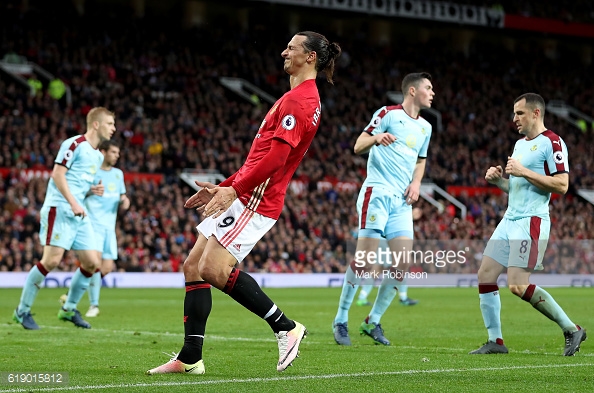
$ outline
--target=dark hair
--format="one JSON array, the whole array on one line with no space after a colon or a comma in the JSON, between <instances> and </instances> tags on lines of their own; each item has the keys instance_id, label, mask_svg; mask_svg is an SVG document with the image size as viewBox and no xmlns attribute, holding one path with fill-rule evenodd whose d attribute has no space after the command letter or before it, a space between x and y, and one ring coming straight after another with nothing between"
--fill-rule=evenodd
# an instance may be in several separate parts
<instances>
[{"instance_id":1,"label":"dark hair","mask_svg":"<svg viewBox=\"0 0 594 393\"><path fill-rule=\"evenodd\" d=\"M114 141L110 140L104 140L99 144L98 149L100 151L108 151L112 146L118 148L119 150L119 147Z\"/></svg>"},{"instance_id":2,"label":"dark hair","mask_svg":"<svg viewBox=\"0 0 594 393\"><path fill-rule=\"evenodd\" d=\"M403 78L401 86L402 92L406 96L408 89L413 85L416 89L419 83L424 79L431 81L432 79L431 75L426 72L421 72L417 73L412 73L408 74Z\"/></svg>"},{"instance_id":3,"label":"dark hair","mask_svg":"<svg viewBox=\"0 0 594 393\"><path fill-rule=\"evenodd\" d=\"M515 104L523 99L527 100L525 105L534 110L534 109L538 108L541 113L539 117L544 118L545 111L546 105L543 97L538 94L534 93L526 93L521 95L514 100L514 104Z\"/></svg>"},{"instance_id":4,"label":"dark hair","mask_svg":"<svg viewBox=\"0 0 594 393\"><path fill-rule=\"evenodd\" d=\"M298 35L305 36L306 40L303 42L303 46L306 51L312 51L316 52L316 70L324 72L329 83L333 84L333 77L335 65L335 60L341 55L341 50L340 45L334 42L330 43L326 37L321 34L311 31L305 31L295 34Z\"/></svg>"}]
</instances>

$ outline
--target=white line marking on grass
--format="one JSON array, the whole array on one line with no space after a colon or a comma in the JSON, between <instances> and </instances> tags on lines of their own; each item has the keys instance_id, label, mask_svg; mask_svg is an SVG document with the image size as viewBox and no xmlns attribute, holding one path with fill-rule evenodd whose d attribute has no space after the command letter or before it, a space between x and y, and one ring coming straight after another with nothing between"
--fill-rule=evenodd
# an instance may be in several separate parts
<instances>
[{"instance_id":1,"label":"white line marking on grass","mask_svg":"<svg viewBox=\"0 0 594 393\"><path fill-rule=\"evenodd\" d=\"M149 331L114 330L110 329L92 328L89 332L101 332L117 334L156 336L178 337L183 338L185 333L157 332ZM407 349L427 351L443 351L460 352L467 353L472 349L466 348L438 347L417 346L393 345L385 348L394 350L403 349ZM226 341L259 342L277 342L276 338L255 338L231 336L222 336L206 334L205 340ZM556 356L560 356L562 352L555 353L534 351L526 349L524 350L518 350L510 349L510 353L519 354ZM301 343L305 345L335 344L333 340L323 341L316 341L308 338ZM62 330L72 330L72 327L69 325L65 327L48 325L40 325L43 329ZM594 353L579 353L579 357L593 357ZM16 324L4 323L0 327L7 327L12 328Z\"/></svg>"},{"instance_id":2,"label":"white line marking on grass","mask_svg":"<svg viewBox=\"0 0 594 393\"><path fill-rule=\"evenodd\" d=\"M185 386L218 385L232 383L261 383L281 381L294 381L323 379L350 378L402 375L425 374L454 373L490 371L518 370L575 367L585 367L594 366L594 363L584 363L582 364L533 365L519 366L493 367L469 368L441 369L423 370L408 370L388 372L339 373L335 374L294 376L262 378L229 379L215 380L210 380L182 382L163 382L128 384L90 385L82 385L63 387L51 387L37 388L29 386L25 388L17 388L5 390L0 390L0 393L6 393L29 392L36 391L43 392L60 391L83 390L121 389L130 388Z\"/></svg>"}]
</instances>

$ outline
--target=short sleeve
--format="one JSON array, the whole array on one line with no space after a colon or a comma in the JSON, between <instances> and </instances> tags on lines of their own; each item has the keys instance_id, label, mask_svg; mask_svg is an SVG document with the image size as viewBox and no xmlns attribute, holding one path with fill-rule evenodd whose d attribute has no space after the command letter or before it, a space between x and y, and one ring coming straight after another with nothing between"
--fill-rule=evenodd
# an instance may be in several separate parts
<instances>
[{"instance_id":1,"label":"short sleeve","mask_svg":"<svg viewBox=\"0 0 594 393\"><path fill-rule=\"evenodd\" d=\"M66 168L70 169L72 165L75 160L75 157L79 154L76 148L78 145L76 141L70 140L66 140L61 144L60 149L55 159L55 163L66 167Z\"/></svg>"},{"instance_id":2,"label":"short sleeve","mask_svg":"<svg viewBox=\"0 0 594 393\"><path fill-rule=\"evenodd\" d=\"M548 171L548 173L552 174L561 173L569 173L568 153L567 148L563 140L559 137L558 137L551 140L551 149L547 151L546 164Z\"/></svg>"},{"instance_id":3,"label":"short sleeve","mask_svg":"<svg viewBox=\"0 0 594 393\"><path fill-rule=\"evenodd\" d=\"M374 113L370 122L364 129L363 132L366 132L371 135L376 135L383 132L384 128L382 124L382 120L387 113L388 112L386 107L382 107Z\"/></svg>"}]
</instances>

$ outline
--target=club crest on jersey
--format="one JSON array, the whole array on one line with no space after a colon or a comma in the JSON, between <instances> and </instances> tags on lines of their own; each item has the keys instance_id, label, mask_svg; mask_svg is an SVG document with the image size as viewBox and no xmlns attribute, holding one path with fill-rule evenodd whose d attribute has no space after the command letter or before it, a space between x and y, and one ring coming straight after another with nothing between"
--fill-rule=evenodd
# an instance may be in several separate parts
<instances>
[{"instance_id":1,"label":"club crest on jersey","mask_svg":"<svg viewBox=\"0 0 594 393\"><path fill-rule=\"evenodd\" d=\"M555 152L554 153L554 159L555 163L559 164L563 163L565 159L564 156L563 152L559 151Z\"/></svg>"},{"instance_id":2,"label":"club crest on jersey","mask_svg":"<svg viewBox=\"0 0 594 393\"><path fill-rule=\"evenodd\" d=\"M296 123L296 121L295 117L291 114L287 115L282 119L282 127L286 129L287 130L291 130L295 127Z\"/></svg>"},{"instance_id":3,"label":"club crest on jersey","mask_svg":"<svg viewBox=\"0 0 594 393\"><path fill-rule=\"evenodd\" d=\"M415 135L411 134L409 134L406 138L406 145L410 148L414 148L416 145L417 139Z\"/></svg>"},{"instance_id":4,"label":"club crest on jersey","mask_svg":"<svg viewBox=\"0 0 594 393\"><path fill-rule=\"evenodd\" d=\"M423 128L421 128L421 133L424 135L426 135L426 130Z\"/></svg>"},{"instance_id":5,"label":"club crest on jersey","mask_svg":"<svg viewBox=\"0 0 594 393\"><path fill-rule=\"evenodd\" d=\"M536 144L532 146L531 151L536 151L538 148L538 144L537 146Z\"/></svg>"},{"instance_id":6,"label":"club crest on jersey","mask_svg":"<svg viewBox=\"0 0 594 393\"><path fill-rule=\"evenodd\" d=\"M94 173L95 175L97 171L97 167L94 165L92 165L89 172L94 175Z\"/></svg>"},{"instance_id":7,"label":"club crest on jersey","mask_svg":"<svg viewBox=\"0 0 594 393\"><path fill-rule=\"evenodd\" d=\"M369 222L374 222L376 221L376 217L375 215L371 215L369 219L371 221Z\"/></svg>"}]
</instances>

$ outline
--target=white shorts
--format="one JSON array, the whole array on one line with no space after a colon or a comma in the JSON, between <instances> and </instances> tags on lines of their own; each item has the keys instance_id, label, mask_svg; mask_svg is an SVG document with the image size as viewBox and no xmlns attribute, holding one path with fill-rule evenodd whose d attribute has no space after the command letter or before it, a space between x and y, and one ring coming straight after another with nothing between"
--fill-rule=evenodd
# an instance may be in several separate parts
<instances>
[{"instance_id":1,"label":"white shorts","mask_svg":"<svg viewBox=\"0 0 594 393\"><path fill-rule=\"evenodd\" d=\"M222 246L225 248L240 262L247 256L259 240L270 230L277 220L267 217L248 209L237 199L232 204L227 211L217 218L209 217L205 219L196 227L197 231L208 239L211 236L215 236Z\"/></svg>"}]
</instances>

